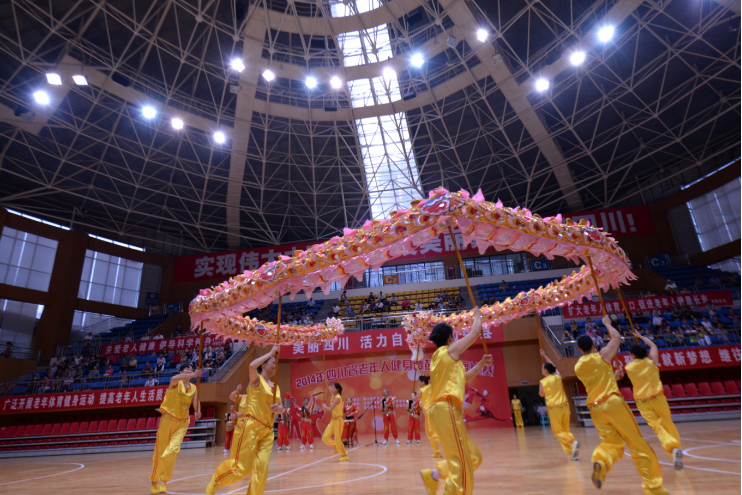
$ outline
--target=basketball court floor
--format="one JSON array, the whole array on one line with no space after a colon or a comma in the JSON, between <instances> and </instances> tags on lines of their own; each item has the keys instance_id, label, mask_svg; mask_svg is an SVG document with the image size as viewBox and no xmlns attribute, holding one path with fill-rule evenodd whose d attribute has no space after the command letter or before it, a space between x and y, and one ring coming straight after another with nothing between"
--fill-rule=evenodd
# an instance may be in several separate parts
<instances>
[{"instance_id":1,"label":"basketball court floor","mask_svg":"<svg viewBox=\"0 0 742 495\"><path fill-rule=\"evenodd\" d=\"M590 454L598 442L596 429L575 428L574 434L582 443L581 462L569 462L548 428L532 427L523 430L498 429L472 431L474 440L484 455L484 465L476 472L474 493L483 494L586 494L605 495L642 493L639 476L628 454L614 468L600 492L592 486ZM364 446L350 450L350 463L338 463L330 448L318 442L314 451L298 449L299 443L295 440L290 451L273 452L266 493L345 494L357 495L386 493L425 494L418 470L433 466L430 446L424 437L419 445L407 446L405 438L400 437L401 446ZM150 452L125 453L7 459L0 461L0 494L49 495L95 494L116 495L149 494ZM740 421L678 423L685 453L685 471L677 473L649 427L640 427L662 462L664 485L672 494L740 494ZM168 485L168 493L187 495L203 494L216 465L227 457L221 447L183 450L178 458L173 479ZM221 489L220 494L244 494L248 485L247 481ZM373 442L373 437L362 437L361 445Z\"/></svg>"}]
</instances>

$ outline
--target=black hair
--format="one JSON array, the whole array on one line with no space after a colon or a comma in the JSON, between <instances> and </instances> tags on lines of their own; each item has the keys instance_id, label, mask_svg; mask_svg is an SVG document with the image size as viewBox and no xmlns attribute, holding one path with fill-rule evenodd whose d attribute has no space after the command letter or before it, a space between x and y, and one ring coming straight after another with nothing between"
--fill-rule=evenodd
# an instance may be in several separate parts
<instances>
[{"instance_id":1,"label":"black hair","mask_svg":"<svg viewBox=\"0 0 742 495\"><path fill-rule=\"evenodd\" d=\"M187 363L183 364L181 364L178 369L178 372L181 373L187 368L192 368L192 365Z\"/></svg>"},{"instance_id":2,"label":"black hair","mask_svg":"<svg viewBox=\"0 0 742 495\"><path fill-rule=\"evenodd\" d=\"M342 394L343 387L338 383L334 383L333 385L336 390L337 390L339 395L343 395Z\"/></svg>"},{"instance_id":3,"label":"black hair","mask_svg":"<svg viewBox=\"0 0 742 495\"><path fill-rule=\"evenodd\" d=\"M557 371L556 370L555 366L551 363L544 363L543 366L546 370L548 372L551 374L553 374Z\"/></svg>"},{"instance_id":4,"label":"black hair","mask_svg":"<svg viewBox=\"0 0 742 495\"><path fill-rule=\"evenodd\" d=\"M591 350L594 344L592 338L586 335L580 335L577 340L577 345L582 351L587 352Z\"/></svg>"},{"instance_id":5,"label":"black hair","mask_svg":"<svg viewBox=\"0 0 742 495\"><path fill-rule=\"evenodd\" d=\"M430 383L430 376L420 375L418 379L421 382L427 385Z\"/></svg>"},{"instance_id":6,"label":"black hair","mask_svg":"<svg viewBox=\"0 0 742 495\"><path fill-rule=\"evenodd\" d=\"M445 323L439 323L433 328L428 340L433 342L437 347L441 347L447 345L449 338L453 335L453 330L451 326Z\"/></svg>"},{"instance_id":7,"label":"black hair","mask_svg":"<svg viewBox=\"0 0 742 495\"><path fill-rule=\"evenodd\" d=\"M263 364L264 364L274 357L272 356L273 357L269 358L260 365L257 368L257 370L258 374L262 374Z\"/></svg>"},{"instance_id":8,"label":"black hair","mask_svg":"<svg viewBox=\"0 0 742 495\"><path fill-rule=\"evenodd\" d=\"M648 354L648 352L646 348L639 344L633 344L630 350L630 353L640 359L646 358Z\"/></svg>"}]
</instances>

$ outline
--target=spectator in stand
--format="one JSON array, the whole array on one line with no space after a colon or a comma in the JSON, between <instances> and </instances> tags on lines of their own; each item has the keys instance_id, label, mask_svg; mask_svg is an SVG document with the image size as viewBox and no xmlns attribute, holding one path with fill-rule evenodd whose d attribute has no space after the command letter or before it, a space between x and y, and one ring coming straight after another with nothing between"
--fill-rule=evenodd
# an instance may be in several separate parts
<instances>
[{"instance_id":1,"label":"spectator in stand","mask_svg":"<svg viewBox=\"0 0 742 495\"><path fill-rule=\"evenodd\" d=\"M702 318L701 324L707 332L712 332L713 328L713 326L709 320L708 322L708 319L704 317L705 318Z\"/></svg>"},{"instance_id":2,"label":"spectator in stand","mask_svg":"<svg viewBox=\"0 0 742 495\"><path fill-rule=\"evenodd\" d=\"M671 294L677 294L678 290L678 288L675 282L669 279L668 278L667 284L666 284L664 290L665 288L666 293Z\"/></svg>"},{"instance_id":3,"label":"spectator in stand","mask_svg":"<svg viewBox=\"0 0 742 495\"><path fill-rule=\"evenodd\" d=\"M680 320L682 316L681 311L678 305L674 303L672 306L671 313L673 317L674 320Z\"/></svg>"},{"instance_id":4,"label":"spectator in stand","mask_svg":"<svg viewBox=\"0 0 742 495\"><path fill-rule=\"evenodd\" d=\"M128 386L129 384L129 379L128 375L126 371L124 371L119 381L119 388L124 388Z\"/></svg>"},{"instance_id":5,"label":"spectator in stand","mask_svg":"<svg viewBox=\"0 0 742 495\"><path fill-rule=\"evenodd\" d=\"M634 321L639 324L646 324L647 320L644 314L641 310L640 310L635 313L634 317Z\"/></svg>"},{"instance_id":6,"label":"spectator in stand","mask_svg":"<svg viewBox=\"0 0 742 495\"><path fill-rule=\"evenodd\" d=\"M510 288L509 284L503 279L499 285L499 291L503 292L509 290Z\"/></svg>"},{"instance_id":7,"label":"spectator in stand","mask_svg":"<svg viewBox=\"0 0 742 495\"><path fill-rule=\"evenodd\" d=\"M384 311L384 304L381 299L379 299L374 308L376 313L380 313Z\"/></svg>"},{"instance_id":8,"label":"spectator in stand","mask_svg":"<svg viewBox=\"0 0 742 495\"><path fill-rule=\"evenodd\" d=\"M698 276L695 280L693 286L696 288L698 288L704 285L704 281L702 280L701 276Z\"/></svg>"},{"instance_id":9,"label":"spectator in stand","mask_svg":"<svg viewBox=\"0 0 742 495\"><path fill-rule=\"evenodd\" d=\"M402 311L408 311L410 308L410 302L408 298L408 297L405 296L402 301L401 306Z\"/></svg>"},{"instance_id":10,"label":"spectator in stand","mask_svg":"<svg viewBox=\"0 0 742 495\"><path fill-rule=\"evenodd\" d=\"M225 360L225 355L222 349L218 349L215 355L215 366L217 367L221 367Z\"/></svg>"},{"instance_id":11,"label":"spectator in stand","mask_svg":"<svg viewBox=\"0 0 742 495\"><path fill-rule=\"evenodd\" d=\"M161 334L157 334L151 339L156 340L160 340L164 339L164 336Z\"/></svg>"},{"instance_id":12,"label":"spectator in stand","mask_svg":"<svg viewBox=\"0 0 742 495\"><path fill-rule=\"evenodd\" d=\"M662 324L663 320L661 311L658 309L654 309L652 312L652 323L656 330L661 324Z\"/></svg>"},{"instance_id":13,"label":"spectator in stand","mask_svg":"<svg viewBox=\"0 0 742 495\"><path fill-rule=\"evenodd\" d=\"M129 330L129 331L125 339L124 338L125 342L132 342L133 340L133 330Z\"/></svg>"},{"instance_id":14,"label":"spectator in stand","mask_svg":"<svg viewBox=\"0 0 742 495\"><path fill-rule=\"evenodd\" d=\"M174 336L176 337L180 337L183 335L183 331L181 325L179 324L176 328L174 332Z\"/></svg>"},{"instance_id":15,"label":"spectator in stand","mask_svg":"<svg viewBox=\"0 0 742 495\"><path fill-rule=\"evenodd\" d=\"M143 368L142 373L148 375L154 372L154 369L149 362L146 362Z\"/></svg>"},{"instance_id":16,"label":"spectator in stand","mask_svg":"<svg viewBox=\"0 0 742 495\"><path fill-rule=\"evenodd\" d=\"M100 376L100 371L97 365L94 365L92 370L88 373L89 378L99 378Z\"/></svg>"},{"instance_id":17,"label":"spectator in stand","mask_svg":"<svg viewBox=\"0 0 742 495\"><path fill-rule=\"evenodd\" d=\"M617 314L611 313L609 317L610 317L611 322L615 329L616 328L617 328L619 321Z\"/></svg>"},{"instance_id":18,"label":"spectator in stand","mask_svg":"<svg viewBox=\"0 0 742 495\"><path fill-rule=\"evenodd\" d=\"M311 309L312 308L314 308L316 304L312 297L309 297L311 298L307 301L306 306ZM342 295L341 298L343 297ZM344 296L344 293L343 294Z\"/></svg>"},{"instance_id":19,"label":"spectator in stand","mask_svg":"<svg viewBox=\"0 0 742 495\"><path fill-rule=\"evenodd\" d=\"M420 300L417 300L415 304L414 310L417 311L421 311L423 310L423 306Z\"/></svg>"},{"instance_id":20,"label":"spectator in stand","mask_svg":"<svg viewBox=\"0 0 742 495\"><path fill-rule=\"evenodd\" d=\"M130 371L135 371L137 367L138 363L136 358L133 354L128 362L128 367L126 368Z\"/></svg>"},{"instance_id":21,"label":"spectator in stand","mask_svg":"<svg viewBox=\"0 0 742 495\"><path fill-rule=\"evenodd\" d=\"M175 352L173 356L170 361L171 367L176 368L176 370L183 359L183 357L181 354L182 351L178 351L180 352Z\"/></svg>"},{"instance_id":22,"label":"spectator in stand","mask_svg":"<svg viewBox=\"0 0 742 495\"><path fill-rule=\"evenodd\" d=\"M575 320L573 318L570 323L570 329L573 335L579 335L579 327Z\"/></svg>"},{"instance_id":23,"label":"spectator in stand","mask_svg":"<svg viewBox=\"0 0 742 495\"><path fill-rule=\"evenodd\" d=\"M394 294L393 293L389 299L389 303L390 307L394 308L395 307L398 305L398 301L396 295Z\"/></svg>"},{"instance_id":24,"label":"spectator in stand","mask_svg":"<svg viewBox=\"0 0 742 495\"><path fill-rule=\"evenodd\" d=\"M332 308L332 310L330 314L330 316L337 318L339 318L341 315L340 311L340 307L337 302L336 302Z\"/></svg>"},{"instance_id":25,"label":"spectator in stand","mask_svg":"<svg viewBox=\"0 0 742 495\"><path fill-rule=\"evenodd\" d=\"M383 302L386 298L385 293L384 295L383 291L380 291L378 298L378 300Z\"/></svg>"},{"instance_id":26,"label":"spectator in stand","mask_svg":"<svg viewBox=\"0 0 742 495\"><path fill-rule=\"evenodd\" d=\"M72 385L74 382L74 372L71 368L65 375L65 376L62 382L62 391L65 392L69 392L71 389Z\"/></svg>"},{"instance_id":27,"label":"spectator in stand","mask_svg":"<svg viewBox=\"0 0 742 495\"><path fill-rule=\"evenodd\" d=\"M714 305L713 305L711 301L708 301L706 305L706 310L708 313L709 317L713 317L716 316L716 309Z\"/></svg>"},{"instance_id":28,"label":"spectator in stand","mask_svg":"<svg viewBox=\"0 0 742 495\"><path fill-rule=\"evenodd\" d=\"M164 372L166 365L166 360L164 357L160 356L159 358L158 356L157 362L155 368L155 373Z\"/></svg>"},{"instance_id":29,"label":"spectator in stand","mask_svg":"<svg viewBox=\"0 0 742 495\"><path fill-rule=\"evenodd\" d=\"M74 378L76 379L80 379L83 378L83 370L82 366L77 366L75 370Z\"/></svg>"},{"instance_id":30,"label":"spectator in stand","mask_svg":"<svg viewBox=\"0 0 742 495\"><path fill-rule=\"evenodd\" d=\"M591 331L593 335L594 336L598 329L598 325L589 318L587 318L585 329L586 333L589 331Z\"/></svg>"},{"instance_id":31,"label":"spectator in stand","mask_svg":"<svg viewBox=\"0 0 742 495\"><path fill-rule=\"evenodd\" d=\"M348 302L343 312L343 316L346 318L354 318L355 316L355 312Z\"/></svg>"},{"instance_id":32,"label":"spectator in stand","mask_svg":"<svg viewBox=\"0 0 742 495\"><path fill-rule=\"evenodd\" d=\"M160 356L167 358L169 354L169 351L166 345L159 353L159 357Z\"/></svg>"},{"instance_id":33,"label":"spectator in stand","mask_svg":"<svg viewBox=\"0 0 742 495\"><path fill-rule=\"evenodd\" d=\"M370 292L370 293L367 299L369 306L372 306L375 302L376 298L373 292Z\"/></svg>"},{"instance_id":34,"label":"spectator in stand","mask_svg":"<svg viewBox=\"0 0 742 495\"><path fill-rule=\"evenodd\" d=\"M153 376L150 376L145 382L144 386L147 387L154 387L158 385L159 385L159 381Z\"/></svg>"},{"instance_id":35,"label":"spectator in stand","mask_svg":"<svg viewBox=\"0 0 742 495\"><path fill-rule=\"evenodd\" d=\"M6 345L1 357L10 358L12 354L13 344L12 342L8 341L7 340Z\"/></svg>"},{"instance_id":36,"label":"spectator in stand","mask_svg":"<svg viewBox=\"0 0 742 495\"><path fill-rule=\"evenodd\" d=\"M88 381L84 378L82 378L80 382L78 390L80 391L84 391L89 389L87 382Z\"/></svg>"}]
</instances>

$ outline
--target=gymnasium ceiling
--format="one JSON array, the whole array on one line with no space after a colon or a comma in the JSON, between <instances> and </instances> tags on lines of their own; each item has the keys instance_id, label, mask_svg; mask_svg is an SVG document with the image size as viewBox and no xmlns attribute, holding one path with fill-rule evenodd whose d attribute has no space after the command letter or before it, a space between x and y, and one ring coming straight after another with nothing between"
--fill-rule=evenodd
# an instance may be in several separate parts
<instances>
[{"instance_id":1,"label":"gymnasium ceiling","mask_svg":"<svg viewBox=\"0 0 742 495\"><path fill-rule=\"evenodd\" d=\"M358 135L359 120L393 114L406 117L407 161L417 172L405 177L405 193L421 197L434 187L482 189L486 199L528 207L542 215L654 201L740 156L740 3L724 0L545 0L362 0L373 8L356 16L338 16L337 9L364 11L353 1L235 0L10 0L0 3L0 206L170 255L326 239L348 226L356 227L372 215L371 198L402 187L399 183L371 182ZM372 30L386 27L392 59L377 62L373 56L352 67L341 48L345 33ZM379 76L387 66L395 69L401 98L353 106L348 81ZM603 44L596 39L598 28L615 25L615 37ZM586 52L585 62L574 68L568 59L577 49ZM34 103L33 92L47 90L51 101L45 106ZM410 66L410 56L420 51L426 61L420 69ZM63 85L49 86L45 73L59 73ZM239 73L229 66L233 57L242 59L247 69ZM303 82L308 74L317 78L319 85L309 91ZM157 109L156 119L142 117L144 104ZM89 85L77 87L70 77L81 73ZM548 91L535 90L539 77L550 81ZM173 130L170 118L182 118L185 129ZM269 67L277 77L269 83L260 74ZM225 132L227 143L214 143L215 131ZM336 90L327 83L334 74L343 85ZM477 40L477 29L486 31L486 41Z\"/></svg>"}]
</instances>

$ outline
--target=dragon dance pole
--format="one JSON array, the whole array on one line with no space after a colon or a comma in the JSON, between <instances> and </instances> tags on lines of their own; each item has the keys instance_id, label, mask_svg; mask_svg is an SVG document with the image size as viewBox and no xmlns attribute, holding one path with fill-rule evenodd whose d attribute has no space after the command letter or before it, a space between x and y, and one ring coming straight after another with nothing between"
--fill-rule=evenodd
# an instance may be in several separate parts
<instances>
[{"instance_id":1,"label":"dragon dance pole","mask_svg":"<svg viewBox=\"0 0 742 495\"><path fill-rule=\"evenodd\" d=\"M242 375L240 383L243 387L244 390L244 384L248 369L249 369L250 361L250 355L254 346L250 345L248 347L247 354L246 352L247 357L244 369Z\"/></svg>"},{"instance_id":2,"label":"dragon dance pole","mask_svg":"<svg viewBox=\"0 0 742 495\"><path fill-rule=\"evenodd\" d=\"M200 381L202 373L201 367L202 365L203 340L203 321L200 326L199 350L198 363L197 367L199 372L197 378L197 389L200 384Z\"/></svg>"},{"instance_id":3,"label":"dragon dance pole","mask_svg":"<svg viewBox=\"0 0 742 495\"><path fill-rule=\"evenodd\" d=\"M278 301L277 325L276 328L276 345L280 345L280 336L281 320L282 298L282 294L279 294ZM277 380L279 363L279 359L280 351L275 357L275 367L273 381L273 398L272 403L276 404L277 386Z\"/></svg>"},{"instance_id":4,"label":"dragon dance pole","mask_svg":"<svg viewBox=\"0 0 742 495\"><path fill-rule=\"evenodd\" d=\"M412 393L414 394L415 392L417 377L418 367L418 363L416 360L412 360L413 364L415 368L413 383ZM417 347L416 357L417 356L419 356L419 349L420 345L418 342Z\"/></svg>"},{"instance_id":5,"label":"dragon dance pole","mask_svg":"<svg viewBox=\"0 0 742 495\"><path fill-rule=\"evenodd\" d=\"M473 294L466 270L455 238L451 227L448 227L448 231L452 242L454 246L457 257L462 271L464 276L470 299L473 305L475 304L475 300ZM487 347L483 332L483 325L480 329L480 334L482 341L485 355L488 354Z\"/></svg>"},{"instance_id":6,"label":"dragon dance pole","mask_svg":"<svg viewBox=\"0 0 742 495\"><path fill-rule=\"evenodd\" d=\"M594 271L592 263L591 256L587 256L588 263L593 281L596 288L597 295L598 295L602 311L603 317L607 316L605 305L600 287L598 283L597 277ZM615 367L620 367L618 362L617 357L614 356L613 362Z\"/></svg>"},{"instance_id":7,"label":"dragon dance pole","mask_svg":"<svg viewBox=\"0 0 742 495\"><path fill-rule=\"evenodd\" d=\"M538 310L534 310L534 316L536 320L537 332L539 347L540 350L543 349L541 339L541 328L539 315L537 311ZM544 360L543 356L540 356L542 362L543 364Z\"/></svg>"},{"instance_id":8,"label":"dragon dance pole","mask_svg":"<svg viewBox=\"0 0 742 495\"><path fill-rule=\"evenodd\" d=\"M632 335L636 331L634 325L632 317L624 300L621 292L620 288L617 288L617 292L622 306L629 322L632 330ZM639 338L635 337L636 342L639 343L641 342Z\"/></svg>"}]
</instances>

